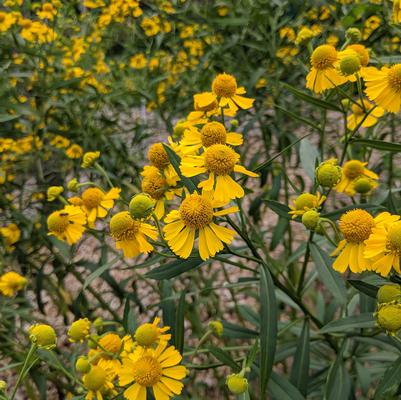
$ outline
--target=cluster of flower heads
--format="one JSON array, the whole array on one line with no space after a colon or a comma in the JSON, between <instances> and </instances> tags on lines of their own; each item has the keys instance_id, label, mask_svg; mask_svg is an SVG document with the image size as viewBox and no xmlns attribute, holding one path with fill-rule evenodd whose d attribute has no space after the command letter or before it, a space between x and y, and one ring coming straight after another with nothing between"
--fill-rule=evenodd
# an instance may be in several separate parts
<instances>
[{"instance_id":1,"label":"cluster of flower heads","mask_svg":"<svg viewBox=\"0 0 401 400\"><path fill-rule=\"evenodd\" d=\"M88 349L87 353L77 358L75 365L76 372L81 378L86 400L109 398L122 392L124 397L128 400L146 400L148 390L152 390L155 400L167 400L181 393L184 385L181 381L187 376L187 369L181 364L182 356L169 342L171 338L168 327L159 327L160 320L157 316L153 322L141 325L133 332L122 336L120 331L109 331L101 333L105 327L103 320L99 318L92 323L86 318L79 319L72 323L67 332L70 343L87 343ZM57 343L57 334L51 326L44 324L36 324L29 328L30 341L35 348L53 349Z\"/></svg>"}]
</instances>

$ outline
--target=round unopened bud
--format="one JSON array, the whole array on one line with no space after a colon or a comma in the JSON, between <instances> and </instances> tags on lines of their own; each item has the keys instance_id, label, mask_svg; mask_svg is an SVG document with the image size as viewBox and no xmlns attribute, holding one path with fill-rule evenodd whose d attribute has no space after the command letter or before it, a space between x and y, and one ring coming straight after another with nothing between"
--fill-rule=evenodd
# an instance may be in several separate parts
<instances>
[{"instance_id":1,"label":"round unopened bud","mask_svg":"<svg viewBox=\"0 0 401 400\"><path fill-rule=\"evenodd\" d=\"M55 200L60 196L63 191L64 190L62 186L52 186L48 188L47 193L47 199L50 203L51 202Z\"/></svg>"},{"instance_id":2,"label":"round unopened bud","mask_svg":"<svg viewBox=\"0 0 401 400\"><path fill-rule=\"evenodd\" d=\"M353 75L360 70L361 66L361 61L357 54L351 54L353 55L348 55L341 59L340 64L340 70L343 75L348 76Z\"/></svg>"},{"instance_id":3,"label":"round unopened bud","mask_svg":"<svg viewBox=\"0 0 401 400\"><path fill-rule=\"evenodd\" d=\"M93 321L93 325L94 327L97 331L101 331L103 327L104 323L103 319L100 317L99 317L94 320L96 321Z\"/></svg>"},{"instance_id":4,"label":"round unopened bud","mask_svg":"<svg viewBox=\"0 0 401 400\"><path fill-rule=\"evenodd\" d=\"M97 349L98 346L97 343L99 339L99 335L95 334L91 334L88 338L88 347L92 349Z\"/></svg>"},{"instance_id":5,"label":"round unopened bud","mask_svg":"<svg viewBox=\"0 0 401 400\"><path fill-rule=\"evenodd\" d=\"M351 101L347 98L345 98L341 100L341 103L345 109L349 108L351 103Z\"/></svg>"},{"instance_id":6,"label":"round unopened bud","mask_svg":"<svg viewBox=\"0 0 401 400\"><path fill-rule=\"evenodd\" d=\"M155 205L155 200L150 197L147 193L141 193L134 196L131 200L129 204L129 211L131 215L134 219L145 219L149 217L152 213L154 209Z\"/></svg>"},{"instance_id":7,"label":"round unopened bud","mask_svg":"<svg viewBox=\"0 0 401 400\"><path fill-rule=\"evenodd\" d=\"M93 165L100 156L100 152L98 151L94 152L86 152L83 156L83 160L81 166L84 168L89 168L93 166Z\"/></svg>"},{"instance_id":8,"label":"round unopened bud","mask_svg":"<svg viewBox=\"0 0 401 400\"><path fill-rule=\"evenodd\" d=\"M310 210L305 212L302 216L302 222L304 226L308 229L314 231L317 226L319 222L320 218L320 214L316 211L314 210Z\"/></svg>"},{"instance_id":9,"label":"round unopened bud","mask_svg":"<svg viewBox=\"0 0 401 400\"><path fill-rule=\"evenodd\" d=\"M356 43L360 41L361 39L361 32L358 28L350 27L352 28L348 28L346 32L346 38L349 42L354 43Z\"/></svg>"},{"instance_id":10,"label":"round unopened bud","mask_svg":"<svg viewBox=\"0 0 401 400\"><path fill-rule=\"evenodd\" d=\"M179 120L174 127L173 131L173 135L174 137L179 138L183 136L184 132L186 129L187 128L185 124L185 120Z\"/></svg>"},{"instance_id":11,"label":"round unopened bud","mask_svg":"<svg viewBox=\"0 0 401 400\"><path fill-rule=\"evenodd\" d=\"M29 337L31 342L39 347L43 348L48 349L54 348L56 346L57 338L56 334L54 330L50 325L42 324L37 324L29 327Z\"/></svg>"},{"instance_id":12,"label":"round unopened bud","mask_svg":"<svg viewBox=\"0 0 401 400\"><path fill-rule=\"evenodd\" d=\"M72 192L77 192L78 190L78 180L75 178L74 178L70 180L67 185L68 189Z\"/></svg>"},{"instance_id":13,"label":"round unopened bud","mask_svg":"<svg viewBox=\"0 0 401 400\"><path fill-rule=\"evenodd\" d=\"M355 181L353 185L356 192L362 194L366 194L370 192L376 185L375 181L367 177L360 177Z\"/></svg>"},{"instance_id":14,"label":"round unopened bud","mask_svg":"<svg viewBox=\"0 0 401 400\"><path fill-rule=\"evenodd\" d=\"M7 387L7 385L5 381L4 380L0 380L0 391L4 391Z\"/></svg>"},{"instance_id":15,"label":"round unopened bud","mask_svg":"<svg viewBox=\"0 0 401 400\"><path fill-rule=\"evenodd\" d=\"M90 330L91 326L91 322L86 318L81 318L72 323L67 333L68 333L69 340L72 342L81 342L85 340L89 335Z\"/></svg>"},{"instance_id":16,"label":"round unopened bud","mask_svg":"<svg viewBox=\"0 0 401 400\"><path fill-rule=\"evenodd\" d=\"M223 334L224 329L223 325L220 321L216 320L214 321L210 321L208 325L209 327L215 335L220 336Z\"/></svg>"},{"instance_id":17,"label":"round unopened bud","mask_svg":"<svg viewBox=\"0 0 401 400\"><path fill-rule=\"evenodd\" d=\"M88 360L87 357L82 356L78 358L76 362L75 367L78 372L83 373L85 374L89 372L91 368L91 365Z\"/></svg>"},{"instance_id":18,"label":"round unopened bud","mask_svg":"<svg viewBox=\"0 0 401 400\"><path fill-rule=\"evenodd\" d=\"M335 161L330 160L320 164L317 168L315 172L316 174L316 178L318 182L321 186L326 187L332 188L341 180L342 174L342 170L340 166L336 165Z\"/></svg>"},{"instance_id":19,"label":"round unopened bud","mask_svg":"<svg viewBox=\"0 0 401 400\"><path fill-rule=\"evenodd\" d=\"M395 335L401 328L401 304L386 304L380 308L376 314L377 324L390 335Z\"/></svg>"},{"instance_id":20,"label":"round unopened bud","mask_svg":"<svg viewBox=\"0 0 401 400\"><path fill-rule=\"evenodd\" d=\"M380 287L377 293L377 300L379 304L387 303L401 299L401 288L399 285L387 284Z\"/></svg>"},{"instance_id":21,"label":"round unopened bud","mask_svg":"<svg viewBox=\"0 0 401 400\"><path fill-rule=\"evenodd\" d=\"M226 384L231 393L236 394L240 394L244 393L247 390L248 386L248 380L239 374L232 374L228 376L226 380Z\"/></svg>"},{"instance_id":22,"label":"round unopened bud","mask_svg":"<svg viewBox=\"0 0 401 400\"><path fill-rule=\"evenodd\" d=\"M238 128L239 124L238 120L234 119L233 118L230 122L231 128L234 129Z\"/></svg>"}]
</instances>

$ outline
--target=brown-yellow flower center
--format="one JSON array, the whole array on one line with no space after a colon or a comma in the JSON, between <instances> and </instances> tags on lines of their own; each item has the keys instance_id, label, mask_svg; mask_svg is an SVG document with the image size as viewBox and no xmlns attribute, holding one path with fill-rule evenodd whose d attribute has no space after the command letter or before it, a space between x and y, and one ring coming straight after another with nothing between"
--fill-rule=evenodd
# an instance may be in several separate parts
<instances>
[{"instance_id":1,"label":"brown-yellow flower center","mask_svg":"<svg viewBox=\"0 0 401 400\"><path fill-rule=\"evenodd\" d=\"M217 175L227 175L234 171L233 170L235 165L239 160L239 156L234 150L229 147L225 145L219 144L214 144L206 149L205 154L205 165L208 171L216 174Z\"/></svg>"},{"instance_id":2,"label":"brown-yellow flower center","mask_svg":"<svg viewBox=\"0 0 401 400\"><path fill-rule=\"evenodd\" d=\"M333 46L329 45L321 45L314 50L311 56L311 63L314 68L319 69L325 69L333 66L333 64L337 59L337 52Z\"/></svg>"},{"instance_id":3,"label":"brown-yellow flower center","mask_svg":"<svg viewBox=\"0 0 401 400\"><path fill-rule=\"evenodd\" d=\"M361 162L357 160L352 160L347 162L346 162L343 167L343 172L346 177L350 179L354 179L364 173L364 164Z\"/></svg>"},{"instance_id":4,"label":"brown-yellow flower center","mask_svg":"<svg viewBox=\"0 0 401 400\"><path fill-rule=\"evenodd\" d=\"M92 366L92 367L88 374L85 375L84 380L84 384L87 389L92 391L96 391L100 389L105 383L107 379L107 375L105 371L101 368L97 366Z\"/></svg>"},{"instance_id":5,"label":"brown-yellow flower center","mask_svg":"<svg viewBox=\"0 0 401 400\"><path fill-rule=\"evenodd\" d=\"M133 376L135 381L142 386L150 387L156 384L160 379L162 375L162 369L160 363L154 357L150 356L144 356L135 362L133 368Z\"/></svg>"},{"instance_id":6,"label":"brown-yellow flower center","mask_svg":"<svg viewBox=\"0 0 401 400\"><path fill-rule=\"evenodd\" d=\"M212 84L212 89L215 94L219 97L233 97L236 93L237 87L237 83L235 77L231 75L224 73L223 74L219 74L214 80Z\"/></svg>"},{"instance_id":7,"label":"brown-yellow flower center","mask_svg":"<svg viewBox=\"0 0 401 400\"><path fill-rule=\"evenodd\" d=\"M135 333L135 339L140 346L150 346L155 343L159 336L159 332L157 326L154 325L149 323L146 323L138 327Z\"/></svg>"},{"instance_id":8,"label":"brown-yellow flower center","mask_svg":"<svg viewBox=\"0 0 401 400\"><path fill-rule=\"evenodd\" d=\"M226 144L227 133L224 125L218 122L209 122L204 125L201 130L201 142L204 147L209 147L215 144Z\"/></svg>"},{"instance_id":9,"label":"brown-yellow flower center","mask_svg":"<svg viewBox=\"0 0 401 400\"><path fill-rule=\"evenodd\" d=\"M109 352L113 353L117 353L120 351L122 342L120 337L116 334L112 333L109 333L102 337L99 341L100 346Z\"/></svg>"},{"instance_id":10,"label":"brown-yellow flower center","mask_svg":"<svg viewBox=\"0 0 401 400\"><path fill-rule=\"evenodd\" d=\"M148 151L148 158L151 163L156 167L162 169L166 168L169 164L169 159L167 154L164 148L162 143L156 143L152 145L151 145Z\"/></svg>"},{"instance_id":11,"label":"brown-yellow flower center","mask_svg":"<svg viewBox=\"0 0 401 400\"><path fill-rule=\"evenodd\" d=\"M387 239L387 248L393 252L397 253L397 254L401 255L401 221L398 221L391 225L389 229Z\"/></svg>"},{"instance_id":12,"label":"brown-yellow flower center","mask_svg":"<svg viewBox=\"0 0 401 400\"><path fill-rule=\"evenodd\" d=\"M366 240L370 235L374 226L374 219L367 211L359 209L355 209L347 212L341 216L339 224L339 228L345 239L349 242L360 243Z\"/></svg>"},{"instance_id":13,"label":"brown-yellow flower center","mask_svg":"<svg viewBox=\"0 0 401 400\"><path fill-rule=\"evenodd\" d=\"M47 220L48 229L53 232L62 233L66 230L70 223L69 219L69 215L67 212L61 211L56 211L49 215L48 219Z\"/></svg>"},{"instance_id":14,"label":"brown-yellow flower center","mask_svg":"<svg viewBox=\"0 0 401 400\"><path fill-rule=\"evenodd\" d=\"M111 218L110 223L110 232L112 237L118 241L129 240L134 238L139 230L140 226L140 222L133 219L130 215L128 211L124 211L118 213Z\"/></svg>"},{"instance_id":15,"label":"brown-yellow flower center","mask_svg":"<svg viewBox=\"0 0 401 400\"><path fill-rule=\"evenodd\" d=\"M213 218L213 208L211 202L207 199L197 194L193 194L186 197L182 203L179 210L182 219L186 225L192 228L200 229L203 228L211 223Z\"/></svg>"},{"instance_id":16,"label":"brown-yellow flower center","mask_svg":"<svg viewBox=\"0 0 401 400\"><path fill-rule=\"evenodd\" d=\"M82 197L83 204L89 209L95 208L99 206L102 200L103 200L104 194L99 188L88 188L83 192Z\"/></svg>"},{"instance_id":17,"label":"brown-yellow flower center","mask_svg":"<svg viewBox=\"0 0 401 400\"><path fill-rule=\"evenodd\" d=\"M401 64L397 64L393 66L389 69L388 76L388 81L390 86L396 91L401 91Z\"/></svg>"},{"instance_id":18,"label":"brown-yellow flower center","mask_svg":"<svg viewBox=\"0 0 401 400\"><path fill-rule=\"evenodd\" d=\"M163 197L167 188L167 183L161 174L157 173L157 174L148 175L144 177L141 185L142 191L150 195L154 199L158 200Z\"/></svg>"}]
</instances>

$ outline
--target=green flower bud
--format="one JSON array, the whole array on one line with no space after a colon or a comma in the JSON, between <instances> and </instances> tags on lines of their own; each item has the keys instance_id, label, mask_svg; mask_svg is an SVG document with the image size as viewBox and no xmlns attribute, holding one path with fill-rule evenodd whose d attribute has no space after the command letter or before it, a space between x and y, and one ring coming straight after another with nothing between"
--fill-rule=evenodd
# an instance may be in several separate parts
<instances>
[{"instance_id":1,"label":"green flower bud","mask_svg":"<svg viewBox=\"0 0 401 400\"><path fill-rule=\"evenodd\" d=\"M29 327L29 337L31 342L41 348L50 349L54 348L56 346L57 338L56 334L54 330L50 325L42 324L37 324Z\"/></svg>"},{"instance_id":2,"label":"green flower bud","mask_svg":"<svg viewBox=\"0 0 401 400\"><path fill-rule=\"evenodd\" d=\"M353 75L360 70L361 66L361 62L359 57L355 54L351 55L348 55L341 59L340 64L340 70L343 75L348 76Z\"/></svg>"},{"instance_id":3,"label":"green flower bud","mask_svg":"<svg viewBox=\"0 0 401 400\"><path fill-rule=\"evenodd\" d=\"M211 330L212 330L215 335L220 336L223 334L223 329L224 331L223 325L220 321L216 320L214 321L210 321L208 325Z\"/></svg>"},{"instance_id":4,"label":"green flower bud","mask_svg":"<svg viewBox=\"0 0 401 400\"><path fill-rule=\"evenodd\" d=\"M146 219L151 215L154 210L155 204L155 200L151 198L147 193L141 193L134 196L131 200L129 204L129 211L131 215L134 219Z\"/></svg>"},{"instance_id":5,"label":"green flower bud","mask_svg":"<svg viewBox=\"0 0 401 400\"><path fill-rule=\"evenodd\" d=\"M87 357L82 356L78 358L76 362L75 367L78 372L83 373L85 374L89 372L91 368L91 365L88 360Z\"/></svg>"},{"instance_id":6,"label":"green flower bud","mask_svg":"<svg viewBox=\"0 0 401 400\"><path fill-rule=\"evenodd\" d=\"M317 226L319 222L320 218L320 214L316 211L314 210L310 210L305 212L302 216L302 222L304 226L308 229L314 231Z\"/></svg>"},{"instance_id":7,"label":"green flower bud","mask_svg":"<svg viewBox=\"0 0 401 400\"><path fill-rule=\"evenodd\" d=\"M315 172L317 181L321 186L326 187L334 187L341 179L342 175L342 171L341 167L337 165L337 160L333 159L332 160L328 160L322 163L317 167Z\"/></svg>"},{"instance_id":8,"label":"green flower bud","mask_svg":"<svg viewBox=\"0 0 401 400\"><path fill-rule=\"evenodd\" d=\"M50 203L51 202L57 199L61 194L64 190L62 186L50 186L47 191L47 199Z\"/></svg>"},{"instance_id":9,"label":"green flower bud","mask_svg":"<svg viewBox=\"0 0 401 400\"><path fill-rule=\"evenodd\" d=\"M173 136L176 138L180 138L183 136L184 132L187 128L185 124L185 120L181 120L177 122L177 123L174 127L173 132Z\"/></svg>"},{"instance_id":10,"label":"green flower bud","mask_svg":"<svg viewBox=\"0 0 401 400\"><path fill-rule=\"evenodd\" d=\"M356 43L360 41L362 36L361 33L361 32L358 28L350 27L352 28L348 28L345 35L347 40L352 43Z\"/></svg>"},{"instance_id":11,"label":"green flower bud","mask_svg":"<svg viewBox=\"0 0 401 400\"><path fill-rule=\"evenodd\" d=\"M234 129L238 128L239 124L238 120L234 119L230 121L231 128Z\"/></svg>"},{"instance_id":12,"label":"green flower bud","mask_svg":"<svg viewBox=\"0 0 401 400\"><path fill-rule=\"evenodd\" d=\"M67 185L68 189L72 192L77 192L78 190L78 180L75 178L74 178L70 180Z\"/></svg>"},{"instance_id":13,"label":"green flower bud","mask_svg":"<svg viewBox=\"0 0 401 400\"><path fill-rule=\"evenodd\" d=\"M345 109L349 108L350 106L351 101L347 98L345 98L341 100L341 103Z\"/></svg>"},{"instance_id":14,"label":"green flower bud","mask_svg":"<svg viewBox=\"0 0 401 400\"><path fill-rule=\"evenodd\" d=\"M356 192L362 194L366 194L368 193L377 186L376 182L368 177L359 177L354 183L354 188Z\"/></svg>"},{"instance_id":15,"label":"green flower bud","mask_svg":"<svg viewBox=\"0 0 401 400\"><path fill-rule=\"evenodd\" d=\"M248 386L248 380L239 374L232 374L228 376L226 380L226 384L231 393L236 394L240 394L244 393L247 390Z\"/></svg>"},{"instance_id":16,"label":"green flower bud","mask_svg":"<svg viewBox=\"0 0 401 400\"><path fill-rule=\"evenodd\" d=\"M376 314L377 324L390 335L395 335L401 328L401 304L386 304L380 308Z\"/></svg>"},{"instance_id":17,"label":"green flower bud","mask_svg":"<svg viewBox=\"0 0 401 400\"><path fill-rule=\"evenodd\" d=\"M391 284L387 284L380 287L377 293L377 300L379 304L387 303L401 299L401 287L398 285Z\"/></svg>"},{"instance_id":18,"label":"green flower bud","mask_svg":"<svg viewBox=\"0 0 401 400\"><path fill-rule=\"evenodd\" d=\"M97 331L101 331L103 327L104 322L102 318L100 317L98 317L98 319L97 317L93 323L93 325Z\"/></svg>"}]
</instances>

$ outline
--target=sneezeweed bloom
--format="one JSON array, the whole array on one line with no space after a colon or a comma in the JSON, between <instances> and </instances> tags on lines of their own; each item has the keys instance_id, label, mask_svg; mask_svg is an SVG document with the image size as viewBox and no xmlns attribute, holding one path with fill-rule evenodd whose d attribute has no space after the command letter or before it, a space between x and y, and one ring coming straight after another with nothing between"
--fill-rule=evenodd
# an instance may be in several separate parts
<instances>
[{"instance_id":1,"label":"sneezeweed bloom","mask_svg":"<svg viewBox=\"0 0 401 400\"><path fill-rule=\"evenodd\" d=\"M71 159L77 159L83 156L83 151L82 147L77 144L72 144L71 146L67 148L65 152L68 158L69 157Z\"/></svg>"},{"instance_id":2,"label":"sneezeweed bloom","mask_svg":"<svg viewBox=\"0 0 401 400\"><path fill-rule=\"evenodd\" d=\"M386 212L381 213L375 218L367 211L360 209L355 209L345 213L340 217L339 228L344 238L339 244L337 248L331 255L337 257L333 264L333 268L339 272L344 273L348 267L355 273L359 273L370 269L370 262L366 260L365 253L365 242L372 233L374 228L393 221L397 218Z\"/></svg>"},{"instance_id":3,"label":"sneezeweed bloom","mask_svg":"<svg viewBox=\"0 0 401 400\"><path fill-rule=\"evenodd\" d=\"M317 167L315 172L317 181L321 186L331 188L337 184L341 180L342 172L341 168L337 163L337 159L330 159L323 162Z\"/></svg>"},{"instance_id":4,"label":"sneezeweed bloom","mask_svg":"<svg viewBox=\"0 0 401 400\"><path fill-rule=\"evenodd\" d=\"M392 216L396 222L381 225L374 228L371 235L365 243L366 247L364 254L367 259L371 260L372 264L372 270L383 276L388 276L388 275L393 267L398 273L401 273L400 268L401 244L401 221L398 221L400 217L398 216Z\"/></svg>"},{"instance_id":5,"label":"sneezeweed bloom","mask_svg":"<svg viewBox=\"0 0 401 400\"><path fill-rule=\"evenodd\" d=\"M102 190L96 187L85 189L85 191L82 194L82 203L81 208L85 213L87 217L89 227L94 227L94 224L97 218L103 218L107 216L108 210L114 207L115 200L119 199L119 195L122 189L116 188L112 188L106 193Z\"/></svg>"},{"instance_id":6,"label":"sneezeweed bloom","mask_svg":"<svg viewBox=\"0 0 401 400\"><path fill-rule=\"evenodd\" d=\"M365 93L370 100L385 110L396 114L400 110L401 104L401 64L396 64L390 67L382 67L380 70L374 67L367 67L361 73L366 85Z\"/></svg>"},{"instance_id":7,"label":"sneezeweed bloom","mask_svg":"<svg viewBox=\"0 0 401 400\"><path fill-rule=\"evenodd\" d=\"M192 251L194 244L196 232L199 232L199 253L201 258L205 260L213 256L224 248L223 243L230 244L235 236L235 232L227 228L217 225L214 221L214 217L222 216L234 212L238 212L238 207L231 207L218 211L213 211L216 206L215 202L205 195L201 195L194 193L186 197L182 202L179 210L173 210L166 216L164 230L166 240L173 252L182 258L188 258Z\"/></svg>"},{"instance_id":8,"label":"sneezeweed bloom","mask_svg":"<svg viewBox=\"0 0 401 400\"><path fill-rule=\"evenodd\" d=\"M343 165L342 170L343 172L341 180L334 189L338 192L344 193L350 196L354 196L356 192L354 188L354 184L357 179L363 176L370 178L374 180L378 180L378 175L366 168L367 162L362 162L358 160L349 160Z\"/></svg>"},{"instance_id":9,"label":"sneezeweed bloom","mask_svg":"<svg viewBox=\"0 0 401 400\"><path fill-rule=\"evenodd\" d=\"M148 242L146 236L153 240L156 240L158 235L156 228L149 224L132 218L128 211L124 211L116 214L110 219L110 234L116 241L116 249L122 249L125 257L130 258L135 257L141 253L147 254L153 250L153 246Z\"/></svg>"},{"instance_id":10,"label":"sneezeweed bloom","mask_svg":"<svg viewBox=\"0 0 401 400\"><path fill-rule=\"evenodd\" d=\"M47 219L47 224L49 231L48 235L54 235L60 240L66 241L67 243L71 245L77 242L81 237L84 231L85 231L86 217L81 208L73 205L64 206L64 209L53 212Z\"/></svg>"},{"instance_id":11,"label":"sneezeweed bloom","mask_svg":"<svg viewBox=\"0 0 401 400\"><path fill-rule=\"evenodd\" d=\"M17 225L13 223L12 223L0 228L0 234L3 238L5 242L6 249L7 251L11 251L15 248L14 247L13 245L19 241L21 236L21 232Z\"/></svg>"},{"instance_id":12,"label":"sneezeweed bloom","mask_svg":"<svg viewBox=\"0 0 401 400\"><path fill-rule=\"evenodd\" d=\"M378 289L377 296L377 300L379 304L389 303L392 302L401 300L401 289L400 285L390 284L386 284L382 286Z\"/></svg>"},{"instance_id":13,"label":"sneezeweed bloom","mask_svg":"<svg viewBox=\"0 0 401 400\"><path fill-rule=\"evenodd\" d=\"M154 167L158 168L159 170L163 171L164 175L166 178L169 185L173 186L180 180L174 168L171 164L167 153L162 143L155 143L150 146L147 155L148 159Z\"/></svg>"},{"instance_id":14,"label":"sneezeweed bloom","mask_svg":"<svg viewBox=\"0 0 401 400\"><path fill-rule=\"evenodd\" d=\"M401 23L401 1L399 0L393 0L393 7L392 18L393 22L397 24Z\"/></svg>"},{"instance_id":15,"label":"sneezeweed bloom","mask_svg":"<svg viewBox=\"0 0 401 400\"><path fill-rule=\"evenodd\" d=\"M57 13L57 11L52 4L48 2L43 4L41 10L38 11L37 14L40 19L47 19L51 21L55 18L54 17Z\"/></svg>"},{"instance_id":16,"label":"sneezeweed bloom","mask_svg":"<svg viewBox=\"0 0 401 400\"><path fill-rule=\"evenodd\" d=\"M384 330L388 334L393 336L397 334L401 329L401 304L393 304L385 304L379 308L378 312L375 314L377 323L378 326Z\"/></svg>"},{"instance_id":17,"label":"sneezeweed bloom","mask_svg":"<svg viewBox=\"0 0 401 400\"><path fill-rule=\"evenodd\" d=\"M378 119L384 115L384 109L380 107L374 105L367 100L363 100L363 104L359 101L351 105L351 110L352 114L347 117L347 128L350 130L354 130L359 126L366 127L370 127L375 125L378 121ZM375 108L372 110L373 106Z\"/></svg>"},{"instance_id":18,"label":"sneezeweed bloom","mask_svg":"<svg viewBox=\"0 0 401 400\"><path fill-rule=\"evenodd\" d=\"M171 334L165 333L171 328L167 326L163 327L159 327L160 319L159 317L156 317L152 323L146 323L139 326L136 330L134 336L136 342L139 346L146 347L150 347L164 341L164 342L168 342L171 338Z\"/></svg>"},{"instance_id":19,"label":"sneezeweed bloom","mask_svg":"<svg viewBox=\"0 0 401 400\"><path fill-rule=\"evenodd\" d=\"M87 339L90 333L91 326L91 322L86 318L82 318L73 322L67 332L68 336L70 342L82 342L86 339Z\"/></svg>"},{"instance_id":20,"label":"sneezeweed bloom","mask_svg":"<svg viewBox=\"0 0 401 400\"><path fill-rule=\"evenodd\" d=\"M16 272L12 271L5 273L0 276L0 293L5 296L10 297L14 296L17 292L25 288L27 283L27 279Z\"/></svg>"},{"instance_id":21,"label":"sneezeweed bloom","mask_svg":"<svg viewBox=\"0 0 401 400\"><path fill-rule=\"evenodd\" d=\"M100 156L100 152L98 151L94 152L86 152L83 156L83 160L81 166L84 168L88 168L92 167L97 160Z\"/></svg>"},{"instance_id":22,"label":"sneezeweed bloom","mask_svg":"<svg viewBox=\"0 0 401 400\"><path fill-rule=\"evenodd\" d=\"M231 200L243 197L245 193L243 187L234 180L231 175L235 172L241 173L256 178L258 174L248 170L243 166L239 164L240 158L239 154L234 151L231 147L221 144L215 144L206 148L204 152L200 155L188 155L182 158L180 168L184 176L191 177L204 173L208 173L208 178L198 184L198 187L209 193L213 193L214 200L222 206L226 204Z\"/></svg>"},{"instance_id":23,"label":"sneezeweed bloom","mask_svg":"<svg viewBox=\"0 0 401 400\"><path fill-rule=\"evenodd\" d=\"M293 201L293 205L289 207L292 210L288 212L294 219L298 216L302 216L307 211L313 210L317 211L326 199L326 196L322 196L318 191L316 194L304 193L300 195Z\"/></svg>"},{"instance_id":24,"label":"sneezeweed bloom","mask_svg":"<svg viewBox=\"0 0 401 400\"><path fill-rule=\"evenodd\" d=\"M104 399L104 395L108 394L112 396L116 395L118 393L114 390L114 386L112 382L113 377L110 372L97 365L91 367L90 371L84 375L82 379L84 387L88 391L86 397L85 395L85 400L94 400L92 399L100 400Z\"/></svg>"},{"instance_id":25,"label":"sneezeweed bloom","mask_svg":"<svg viewBox=\"0 0 401 400\"><path fill-rule=\"evenodd\" d=\"M64 190L65 189L61 186L50 186L47 190L47 201L51 202L54 201L59 198L59 197Z\"/></svg>"},{"instance_id":26,"label":"sneezeweed bloom","mask_svg":"<svg viewBox=\"0 0 401 400\"><path fill-rule=\"evenodd\" d=\"M347 78L341 75L337 69L340 56L336 49L333 46L325 44L317 47L313 52L311 56L311 69L306 78L306 87L316 93L320 93L326 90L343 84L347 82Z\"/></svg>"},{"instance_id":27,"label":"sneezeweed bloom","mask_svg":"<svg viewBox=\"0 0 401 400\"><path fill-rule=\"evenodd\" d=\"M37 324L30 327L28 331L30 340L32 344L34 344L40 348L51 349L56 346L57 338L56 334L54 330L50 325L44 324Z\"/></svg>"},{"instance_id":28,"label":"sneezeweed bloom","mask_svg":"<svg viewBox=\"0 0 401 400\"><path fill-rule=\"evenodd\" d=\"M146 348L139 348L128 356L123 358L121 367L118 373L120 386L130 385L124 392L124 397L129 400L147 400L147 388L153 389L153 393L156 400L167 400L175 395L179 395L183 388L183 384L179 381L186 377L187 372L185 367L179 364L182 359L181 354L172 346L167 347L167 342L160 342L156 349Z\"/></svg>"}]
</instances>

